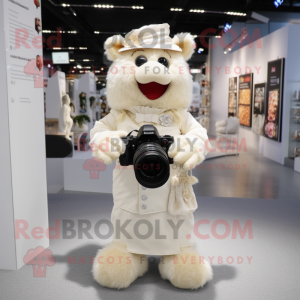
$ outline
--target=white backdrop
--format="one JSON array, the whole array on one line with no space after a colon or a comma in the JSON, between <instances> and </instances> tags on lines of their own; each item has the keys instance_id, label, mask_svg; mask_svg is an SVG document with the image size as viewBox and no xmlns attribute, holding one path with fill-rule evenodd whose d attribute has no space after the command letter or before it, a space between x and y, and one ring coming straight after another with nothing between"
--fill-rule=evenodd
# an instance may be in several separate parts
<instances>
[{"instance_id":1,"label":"white backdrop","mask_svg":"<svg viewBox=\"0 0 300 300\"><path fill-rule=\"evenodd\" d=\"M37 86L32 74L42 74L36 66L36 55L42 56L42 48L38 49L33 46L33 39L39 35L35 30L34 24L35 18L41 18L41 7L37 8L32 0L25 0L21 2L4 0L0 2L0 80L1 94L0 125L2 135L1 145L0 172L0 189L1 193L0 206L0 269L18 269L24 265L23 259L28 250L41 246L45 248L49 246L49 239L44 237L40 239L32 237L31 232L32 228L41 227L44 231L48 226L47 186L46 179L45 132L43 85ZM17 38L14 34L16 29L21 29L28 33L27 42L30 48L25 48L22 43L20 47L16 47ZM19 239L15 233L15 225L17 220L24 220L28 225L26 232L30 238L26 238L21 234ZM28 66L33 66L29 69L31 76L24 72ZM43 79L36 75L36 79Z\"/></svg>"}]
</instances>

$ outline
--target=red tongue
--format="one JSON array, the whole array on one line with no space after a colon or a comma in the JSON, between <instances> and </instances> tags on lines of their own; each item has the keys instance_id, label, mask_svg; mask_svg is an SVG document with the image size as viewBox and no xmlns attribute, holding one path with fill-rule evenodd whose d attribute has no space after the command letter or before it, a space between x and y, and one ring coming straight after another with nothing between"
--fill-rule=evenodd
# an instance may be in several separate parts
<instances>
[{"instance_id":1,"label":"red tongue","mask_svg":"<svg viewBox=\"0 0 300 300\"><path fill-rule=\"evenodd\" d=\"M168 88L169 84L165 85L161 85L161 84L155 82L151 82L146 84L142 84L138 82L138 85L141 92L150 100L155 100L162 96Z\"/></svg>"}]
</instances>

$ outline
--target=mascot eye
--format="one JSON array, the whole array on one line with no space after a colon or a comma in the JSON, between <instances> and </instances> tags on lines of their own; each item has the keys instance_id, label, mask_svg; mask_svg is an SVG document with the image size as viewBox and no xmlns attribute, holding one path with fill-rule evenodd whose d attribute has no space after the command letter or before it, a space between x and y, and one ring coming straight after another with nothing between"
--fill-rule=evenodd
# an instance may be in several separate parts
<instances>
[{"instance_id":1,"label":"mascot eye","mask_svg":"<svg viewBox=\"0 0 300 300\"><path fill-rule=\"evenodd\" d=\"M140 56L136 58L135 62L136 66L137 66L139 67L147 62L147 58L143 56Z\"/></svg>"},{"instance_id":2,"label":"mascot eye","mask_svg":"<svg viewBox=\"0 0 300 300\"><path fill-rule=\"evenodd\" d=\"M161 56L158 60L158 62L165 66L166 67L170 66L169 65L168 60L166 58L162 57Z\"/></svg>"}]
</instances>

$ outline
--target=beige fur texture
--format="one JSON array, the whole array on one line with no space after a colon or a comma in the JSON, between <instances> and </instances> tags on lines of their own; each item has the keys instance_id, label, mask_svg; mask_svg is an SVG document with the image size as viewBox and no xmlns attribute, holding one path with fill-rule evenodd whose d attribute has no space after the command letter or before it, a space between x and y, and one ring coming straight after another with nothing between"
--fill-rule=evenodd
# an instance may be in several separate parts
<instances>
[{"instance_id":1,"label":"beige fur texture","mask_svg":"<svg viewBox=\"0 0 300 300\"><path fill-rule=\"evenodd\" d=\"M163 279L168 280L176 287L183 289L197 289L204 286L207 282L211 280L213 275L212 269L209 263L202 258L202 261L198 252L192 247L187 247L185 248L181 248L180 254L177 255L163 256L159 265L159 270L161 275Z\"/></svg>"},{"instance_id":2,"label":"beige fur texture","mask_svg":"<svg viewBox=\"0 0 300 300\"><path fill-rule=\"evenodd\" d=\"M188 33L181 33L176 35L175 35L173 39L173 43L180 47L182 50L182 56L183 56L185 60L189 60L193 54L194 52L194 46L195 44L194 39L192 35Z\"/></svg>"},{"instance_id":3,"label":"beige fur texture","mask_svg":"<svg viewBox=\"0 0 300 300\"><path fill-rule=\"evenodd\" d=\"M205 159L204 152L204 147L203 143L199 138L195 143L192 148L191 145L187 140L186 136L177 136L174 140L174 147L172 147L168 153L169 157L174 158L174 163L177 165L182 165L183 169L186 170L190 170L196 167L196 165L200 164ZM191 142L193 140L193 136L189 136L189 141ZM199 151L199 149L202 149L202 152Z\"/></svg>"},{"instance_id":4,"label":"beige fur texture","mask_svg":"<svg viewBox=\"0 0 300 300\"><path fill-rule=\"evenodd\" d=\"M181 34L174 38L175 42L177 41L179 46L182 47L183 52L178 52L170 50L152 49L129 50L122 52L117 52L121 45L121 37L116 38L116 36L109 38L104 44L107 57L114 62L108 70L107 83L107 91L108 103L110 107L119 110L125 109L131 106L147 106L155 108L162 108L177 109L189 107L190 102L192 98L192 79L186 59L190 58L193 52L193 40L191 34ZM169 84L167 90L161 97L156 100L149 100L139 89L137 82L144 83L148 83L152 81L162 84ZM147 57L147 63L139 67L135 63L136 58L141 55ZM168 69L157 61L162 57L166 58L169 63ZM183 35L186 37L182 40Z\"/></svg>"},{"instance_id":5,"label":"beige fur texture","mask_svg":"<svg viewBox=\"0 0 300 300\"><path fill-rule=\"evenodd\" d=\"M92 272L95 280L101 285L105 287L117 289L121 289L126 288L139 277L143 275L148 269L148 261L146 256L130 253L127 250L126 246L118 243L111 243L103 249L99 250L96 256L93 264L93 268Z\"/></svg>"},{"instance_id":6,"label":"beige fur texture","mask_svg":"<svg viewBox=\"0 0 300 300\"><path fill-rule=\"evenodd\" d=\"M109 60L113 61L117 59L119 55L118 52L123 46L123 44L124 38L120 35L115 35L109 38L108 38L104 44L105 54Z\"/></svg>"},{"instance_id":7,"label":"beige fur texture","mask_svg":"<svg viewBox=\"0 0 300 300\"><path fill-rule=\"evenodd\" d=\"M93 142L93 143L89 145L91 146L93 151L92 150L93 157L95 157L103 161L104 164L110 164L114 161L118 159L120 155L124 153L125 149L125 144L121 141L120 137L124 137L128 134L124 131L106 131L102 133L98 133ZM111 142L113 138L114 142Z\"/></svg>"}]
</instances>

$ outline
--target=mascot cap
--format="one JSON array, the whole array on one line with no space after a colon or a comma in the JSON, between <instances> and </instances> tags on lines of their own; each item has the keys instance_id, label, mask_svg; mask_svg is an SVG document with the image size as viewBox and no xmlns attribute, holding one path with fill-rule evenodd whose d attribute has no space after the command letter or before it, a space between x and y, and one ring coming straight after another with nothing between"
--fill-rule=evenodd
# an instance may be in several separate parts
<instances>
[{"instance_id":1,"label":"mascot cap","mask_svg":"<svg viewBox=\"0 0 300 300\"><path fill-rule=\"evenodd\" d=\"M135 29L126 34L125 38L123 42L123 47L117 52L121 52L129 50L138 49L154 49L171 50L175 51L182 52L181 48L173 43L169 35L170 33L170 28L169 24L165 23L163 24L155 24L142 27L138 29Z\"/></svg>"}]
</instances>

